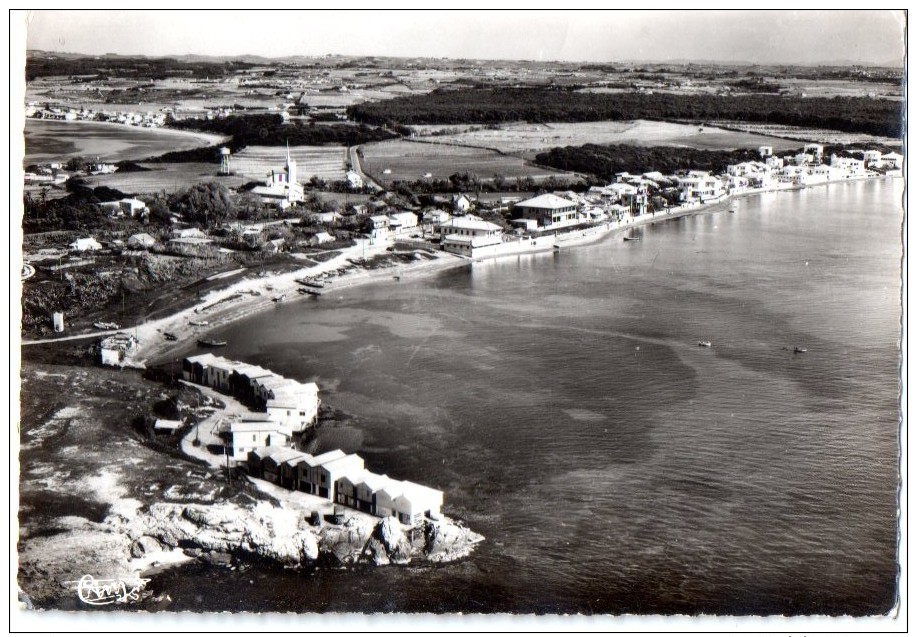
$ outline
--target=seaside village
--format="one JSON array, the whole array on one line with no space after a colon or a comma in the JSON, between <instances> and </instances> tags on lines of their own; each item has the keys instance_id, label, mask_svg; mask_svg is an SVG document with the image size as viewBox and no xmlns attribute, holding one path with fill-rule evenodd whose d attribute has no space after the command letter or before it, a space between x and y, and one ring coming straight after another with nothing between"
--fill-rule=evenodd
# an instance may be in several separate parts
<instances>
[{"instance_id":1,"label":"seaside village","mask_svg":"<svg viewBox=\"0 0 917 637\"><path fill-rule=\"evenodd\" d=\"M366 469L363 458L355 454L347 454L338 449L315 456L297 449L306 433L316 424L320 402L316 383L299 383L260 367L230 360L208 353L183 359L182 374L184 381L225 393L258 410L218 420L216 427L227 461L244 468L251 476L325 499L339 507L347 507L380 517L394 516L403 524L411 526L427 518L434 520L442 519L443 492L412 482L374 473ZM167 428L178 427L182 423L167 421L156 425Z\"/></svg>"}]
</instances>

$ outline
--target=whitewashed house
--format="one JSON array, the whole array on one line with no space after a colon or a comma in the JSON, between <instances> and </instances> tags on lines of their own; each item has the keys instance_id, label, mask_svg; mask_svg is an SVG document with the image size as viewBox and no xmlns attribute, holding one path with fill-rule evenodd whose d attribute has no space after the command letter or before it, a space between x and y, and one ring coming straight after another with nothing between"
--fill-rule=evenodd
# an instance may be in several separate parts
<instances>
[{"instance_id":1,"label":"whitewashed house","mask_svg":"<svg viewBox=\"0 0 917 637\"><path fill-rule=\"evenodd\" d=\"M247 460L249 452L261 447L268 447L272 446L285 447L289 445L290 436L282 431L280 425L266 417L261 418L259 414L253 414L243 419L229 424L229 441L230 457L239 462Z\"/></svg>"}]
</instances>

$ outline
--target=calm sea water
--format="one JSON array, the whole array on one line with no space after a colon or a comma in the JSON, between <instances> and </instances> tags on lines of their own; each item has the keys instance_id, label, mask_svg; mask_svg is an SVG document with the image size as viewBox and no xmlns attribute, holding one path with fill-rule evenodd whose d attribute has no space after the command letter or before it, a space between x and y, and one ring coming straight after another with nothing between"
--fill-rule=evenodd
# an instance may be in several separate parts
<instances>
[{"instance_id":1,"label":"calm sea water","mask_svg":"<svg viewBox=\"0 0 917 637\"><path fill-rule=\"evenodd\" d=\"M240 573L192 565L158 576L154 585L172 595L172 610L487 612L877 614L891 608L896 592L901 220L901 179L847 184L741 199L727 212L674 220L637 230L643 241L624 243L620 237L569 251L479 263L429 279L361 289L285 305L216 333L230 341L226 354L321 386L324 400L356 416L354 423L325 431L327 443L361 453L370 469L444 489L447 512L488 537L468 561L437 567L326 569L301 574L262 566Z\"/></svg>"}]
</instances>

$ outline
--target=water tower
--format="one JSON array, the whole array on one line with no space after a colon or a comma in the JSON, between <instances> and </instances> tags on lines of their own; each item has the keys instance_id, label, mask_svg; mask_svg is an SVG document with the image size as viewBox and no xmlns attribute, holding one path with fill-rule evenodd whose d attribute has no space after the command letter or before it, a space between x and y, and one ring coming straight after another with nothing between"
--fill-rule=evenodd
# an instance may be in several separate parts
<instances>
[{"instance_id":1,"label":"water tower","mask_svg":"<svg viewBox=\"0 0 917 637\"><path fill-rule=\"evenodd\" d=\"M223 147L220 149L221 161L221 165L219 170L218 175L225 176L231 175L230 162L230 156L231 152L228 147Z\"/></svg>"}]
</instances>

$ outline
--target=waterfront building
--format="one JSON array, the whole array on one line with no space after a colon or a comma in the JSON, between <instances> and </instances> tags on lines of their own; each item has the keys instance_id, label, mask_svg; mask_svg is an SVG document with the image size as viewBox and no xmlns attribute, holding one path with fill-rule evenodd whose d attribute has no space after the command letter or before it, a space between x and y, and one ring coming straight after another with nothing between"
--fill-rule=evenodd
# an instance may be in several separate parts
<instances>
[{"instance_id":1,"label":"waterfront building","mask_svg":"<svg viewBox=\"0 0 917 637\"><path fill-rule=\"evenodd\" d=\"M724 183L718 178L705 171L689 171L688 175L679 178L679 196L681 201L687 202L704 201L718 198L724 194Z\"/></svg>"},{"instance_id":2,"label":"waterfront building","mask_svg":"<svg viewBox=\"0 0 917 637\"><path fill-rule=\"evenodd\" d=\"M881 156L881 160L885 166L895 169L902 169L904 156L894 152L890 152Z\"/></svg>"},{"instance_id":3,"label":"waterfront building","mask_svg":"<svg viewBox=\"0 0 917 637\"><path fill-rule=\"evenodd\" d=\"M473 257L476 249L492 246L502 243L502 228L495 224L478 219L474 219L466 217L457 217L451 219L440 226L441 244L442 249L449 252L466 256Z\"/></svg>"},{"instance_id":4,"label":"waterfront building","mask_svg":"<svg viewBox=\"0 0 917 637\"><path fill-rule=\"evenodd\" d=\"M536 220L540 227L547 229L558 228L573 225L579 222L576 203L553 194L545 194L515 204L514 211L518 217Z\"/></svg>"},{"instance_id":5,"label":"waterfront building","mask_svg":"<svg viewBox=\"0 0 917 637\"><path fill-rule=\"evenodd\" d=\"M308 383L266 400L265 408L268 415L274 420L282 425L286 431L293 433L300 433L316 422L320 403L318 396L318 386L314 383Z\"/></svg>"},{"instance_id":6,"label":"waterfront building","mask_svg":"<svg viewBox=\"0 0 917 637\"><path fill-rule=\"evenodd\" d=\"M303 456L302 452L297 451L289 448L282 448L264 457L261 463L261 472L264 479L273 483L280 483L281 473L281 468L284 462Z\"/></svg>"},{"instance_id":7,"label":"waterfront building","mask_svg":"<svg viewBox=\"0 0 917 637\"><path fill-rule=\"evenodd\" d=\"M759 156L763 159L769 158L773 156L773 146L763 145L758 147Z\"/></svg>"},{"instance_id":8,"label":"waterfront building","mask_svg":"<svg viewBox=\"0 0 917 637\"><path fill-rule=\"evenodd\" d=\"M818 164L822 163L824 152L824 146L820 144L814 143L804 145L803 152L807 154L812 156L814 163Z\"/></svg>"},{"instance_id":9,"label":"waterfront building","mask_svg":"<svg viewBox=\"0 0 917 637\"><path fill-rule=\"evenodd\" d=\"M881 163L882 159L882 155L881 151L875 150L865 150L861 151L864 162L867 166L873 165Z\"/></svg>"},{"instance_id":10,"label":"waterfront building","mask_svg":"<svg viewBox=\"0 0 917 637\"><path fill-rule=\"evenodd\" d=\"M415 230L418 226L418 218L415 213L408 211L402 211L389 214L389 227L393 233L408 232Z\"/></svg>"},{"instance_id":11,"label":"waterfront building","mask_svg":"<svg viewBox=\"0 0 917 637\"><path fill-rule=\"evenodd\" d=\"M338 449L312 457L308 455L302 463L298 465L298 474L297 489L313 495L319 495L318 487L319 483L319 478L317 470L320 465L347 456L342 450Z\"/></svg>"},{"instance_id":12,"label":"waterfront building","mask_svg":"<svg viewBox=\"0 0 917 637\"><path fill-rule=\"evenodd\" d=\"M388 238L391 234L389 217L385 215L372 215L368 220L369 234L371 238Z\"/></svg>"},{"instance_id":13,"label":"waterfront building","mask_svg":"<svg viewBox=\"0 0 917 637\"><path fill-rule=\"evenodd\" d=\"M350 454L335 459L326 461L313 468L311 475L314 480L312 484L312 493L335 502L335 483L345 475L364 470L364 460L355 454Z\"/></svg>"},{"instance_id":14,"label":"waterfront building","mask_svg":"<svg viewBox=\"0 0 917 637\"><path fill-rule=\"evenodd\" d=\"M854 158L842 157L832 154L830 161L830 165L841 170L846 178L865 176L866 172L865 167L865 162Z\"/></svg>"},{"instance_id":15,"label":"waterfront building","mask_svg":"<svg viewBox=\"0 0 917 637\"><path fill-rule=\"evenodd\" d=\"M246 418L230 424L228 434L228 446L231 458L239 462L248 460L249 452L262 447L286 447L289 443L290 436L282 431L278 423L269 419L266 414L253 414Z\"/></svg>"},{"instance_id":16,"label":"waterfront building","mask_svg":"<svg viewBox=\"0 0 917 637\"><path fill-rule=\"evenodd\" d=\"M102 340L100 344L100 356L102 365L119 366L123 364L126 357L136 350L139 342L134 336L123 332L119 332Z\"/></svg>"}]
</instances>

